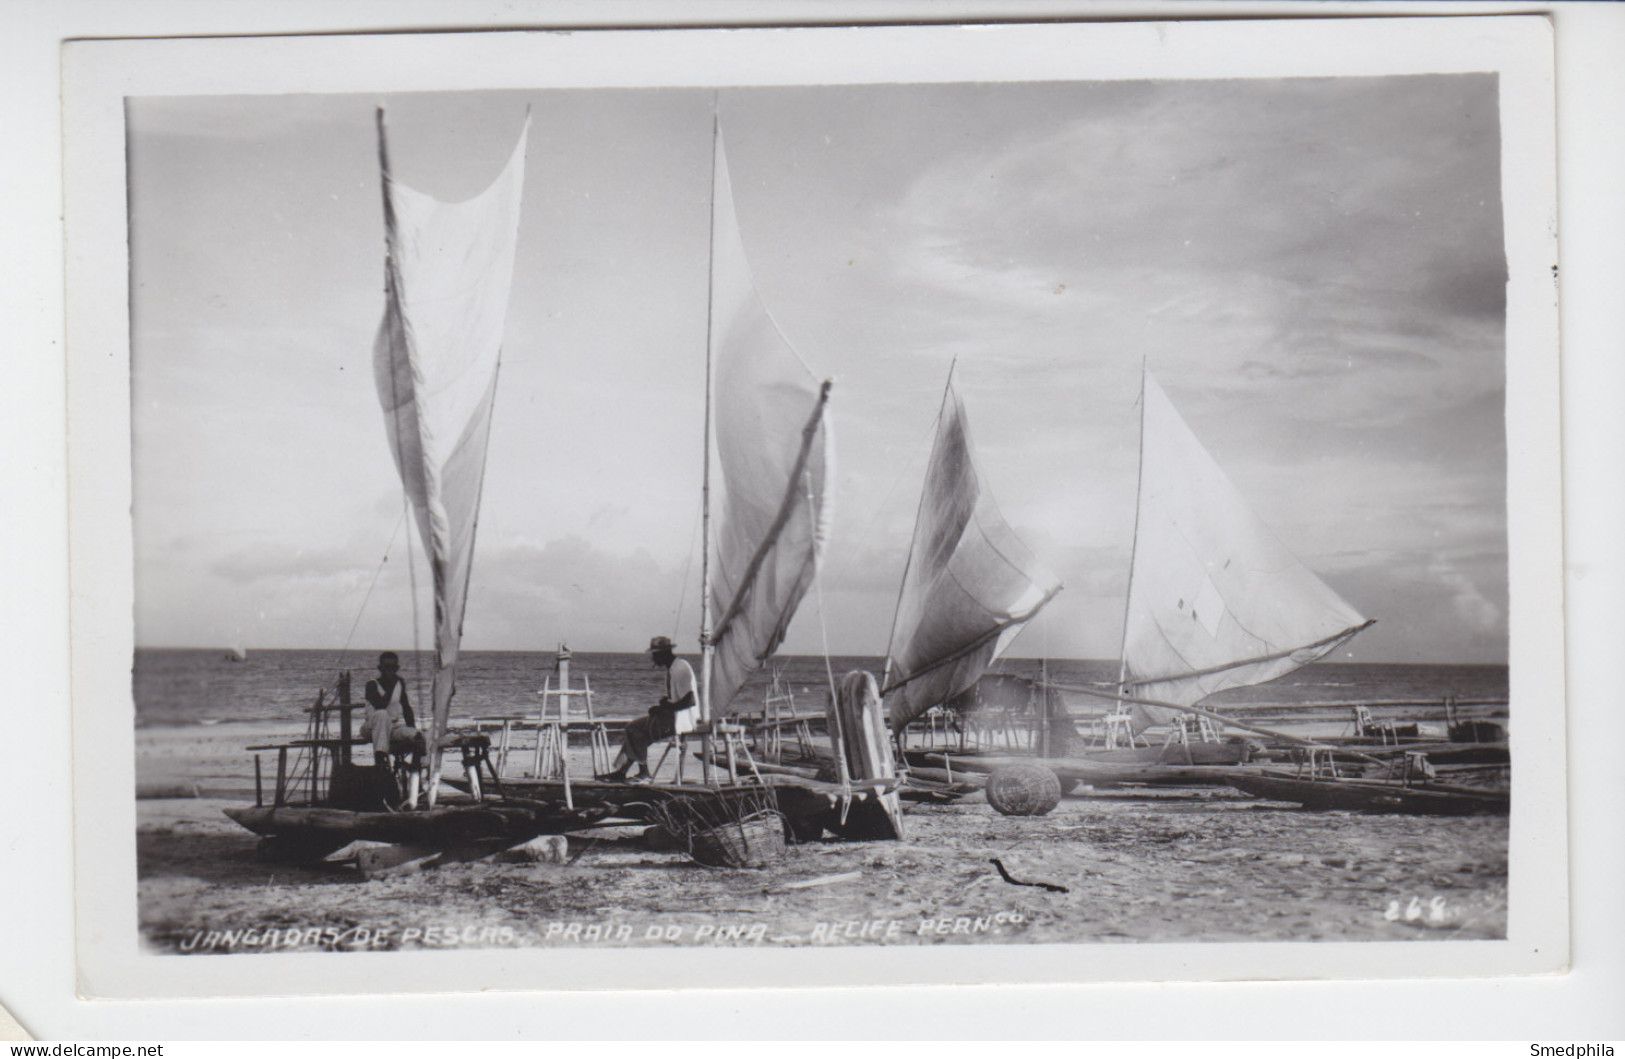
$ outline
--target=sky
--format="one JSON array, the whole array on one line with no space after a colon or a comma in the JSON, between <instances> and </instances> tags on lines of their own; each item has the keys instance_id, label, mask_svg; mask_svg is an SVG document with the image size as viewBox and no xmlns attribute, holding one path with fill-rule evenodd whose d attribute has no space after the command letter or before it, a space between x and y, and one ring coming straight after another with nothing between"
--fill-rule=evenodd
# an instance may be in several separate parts
<instances>
[{"instance_id":1,"label":"sky","mask_svg":"<svg viewBox=\"0 0 1625 1059\"><path fill-rule=\"evenodd\" d=\"M1016 656L1116 658L1120 645L1137 487L1140 370L1144 364L1254 509L1304 562L1375 624L1337 656L1367 662L1504 663L1507 651L1504 259L1496 78L1491 75L1266 80L671 89L132 99L128 104L136 629L138 646L430 647L426 566L413 556L371 374L372 340L383 308L383 229L373 109L385 105L395 178L446 201L471 197L497 175L530 111L522 216L463 643L466 649L638 650L657 632L696 646L713 103L717 110L745 248L764 304L809 367L834 382L835 518L822 570L783 648L791 653L883 653L944 383L952 363L985 482L1014 530L1067 586L1011 648Z\"/></svg>"}]
</instances>

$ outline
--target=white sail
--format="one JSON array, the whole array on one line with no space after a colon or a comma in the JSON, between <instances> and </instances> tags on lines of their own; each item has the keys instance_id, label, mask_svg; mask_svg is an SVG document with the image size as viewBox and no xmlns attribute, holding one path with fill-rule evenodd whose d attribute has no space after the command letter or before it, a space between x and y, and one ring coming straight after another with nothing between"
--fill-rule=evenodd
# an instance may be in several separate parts
<instances>
[{"instance_id":1,"label":"white sail","mask_svg":"<svg viewBox=\"0 0 1625 1059\"><path fill-rule=\"evenodd\" d=\"M721 136L716 142L712 232L713 408L716 453L723 489L710 588L713 619L708 711L720 715L745 681L778 647L799 604L811 584L828 531L831 508L827 487L833 472L833 448L826 408L831 383L819 383L780 332L756 292L738 226Z\"/></svg>"},{"instance_id":2,"label":"white sail","mask_svg":"<svg viewBox=\"0 0 1625 1059\"><path fill-rule=\"evenodd\" d=\"M1253 511L1182 419L1149 372L1144 379L1140 495L1123 648L1127 695L1188 706L1220 690L1273 680L1330 652L1370 623L1299 561ZM1177 711L1136 705L1140 724L1170 723Z\"/></svg>"},{"instance_id":3,"label":"white sail","mask_svg":"<svg viewBox=\"0 0 1625 1059\"><path fill-rule=\"evenodd\" d=\"M390 448L414 513L433 578L436 654L432 688L432 722L426 734L432 755L446 727L460 645L474 547L501 344L516 249L528 119L505 169L482 194L461 203L444 203L393 180L389 172L382 110L378 125L386 233L386 306L374 347L374 371Z\"/></svg>"},{"instance_id":4,"label":"white sail","mask_svg":"<svg viewBox=\"0 0 1625 1059\"><path fill-rule=\"evenodd\" d=\"M925 477L912 545L901 591L893 634L889 723L898 730L920 713L971 688L1019 631L1062 587L1058 579L1041 565L1005 521L977 472L964 407L950 380Z\"/></svg>"}]
</instances>

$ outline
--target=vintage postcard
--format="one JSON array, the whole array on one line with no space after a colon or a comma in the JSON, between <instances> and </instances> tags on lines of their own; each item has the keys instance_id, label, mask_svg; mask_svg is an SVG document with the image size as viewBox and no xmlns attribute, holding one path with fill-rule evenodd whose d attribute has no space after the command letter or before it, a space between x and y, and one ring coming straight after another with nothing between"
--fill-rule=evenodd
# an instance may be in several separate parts
<instances>
[{"instance_id":1,"label":"vintage postcard","mask_svg":"<svg viewBox=\"0 0 1625 1059\"><path fill-rule=\"evenodd\" d=\"M526 33L74 42L64 51L79 983L85 996L116 997L355 991L464 989L1110 981L1509 975L1561 971L1568 962L1552 46L1541 18Z\"/></svg>"}]
</instances>

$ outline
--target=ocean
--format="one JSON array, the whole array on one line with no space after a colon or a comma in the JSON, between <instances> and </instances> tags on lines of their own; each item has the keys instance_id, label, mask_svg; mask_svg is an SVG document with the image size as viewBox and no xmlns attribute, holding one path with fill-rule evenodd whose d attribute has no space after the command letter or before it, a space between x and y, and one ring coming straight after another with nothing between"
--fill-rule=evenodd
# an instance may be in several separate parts
<instances>
[{"instance_id":1,"label":"ocean","mask_svg":"<svg viewBox=\"0 0 1625 1059\"><path fill-rule=\"evenodd\" d=\"M243 661L232 661L221 649L138 649L134 654L133 681L137 727L276 721L304 722L303 712L324 689L330 699L339 671L351 671L358 701L364 681L376 673L376 651L250 650ZM1505 665L1360 664L1321 662L1271 683L1224 692L1212 700L1215 705L1254 708L1358 702L1442 703L1444 699L1506 703L1509 673ZM462 719L535 713L544 681L554 673L555 652L464 651L452 713ZM577 652L572 655L572 684L590 681L595 715L607 719L639 716L661 696L662 681L644 653ZM751 677L734 703L734 709L758 710L776 672L796 697L797 709L821 712L828 695L828 670L837 678L858 667L880 676L882 660L875 657L835 657L827 665L821 656L784 656ZM1118 674L1115 660L1002 659L991 672L1034 679L1045 666L1051 682L1076 685L1109 684ZM414 703L427 703L432 654L401 651L402 671ZM1378 715L1439 717L1436 710L1378 710Z\"/></svg>"}]
</instances>

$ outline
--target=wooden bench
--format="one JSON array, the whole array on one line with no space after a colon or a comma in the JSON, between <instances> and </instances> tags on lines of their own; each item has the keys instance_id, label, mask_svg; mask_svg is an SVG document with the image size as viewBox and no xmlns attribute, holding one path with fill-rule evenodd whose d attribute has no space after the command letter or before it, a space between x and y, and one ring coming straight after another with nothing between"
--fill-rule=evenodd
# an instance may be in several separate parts
<instances>
[{"instance_id":1,"label":"wooden bench","mask_svg":"<svg viewBox=\"0 0 1625 1059\"><path fill-rule=\"evenodd\" d=\"M745 741L747 727L734 721L696 720L690 730L676 733L668 738L659 760L651 772L656 779L668 756L675 747L677 754L674 782L679 785L684 783L685 763L689 755L691 741L698 740L702 743L702 761L704 782L709 783L713 766L712 753L716 748L715 740L721 738L729 782L738 782L741 759L748 767L750 773L759 784L761 778Z\"/></svg>"}]
</instances>

